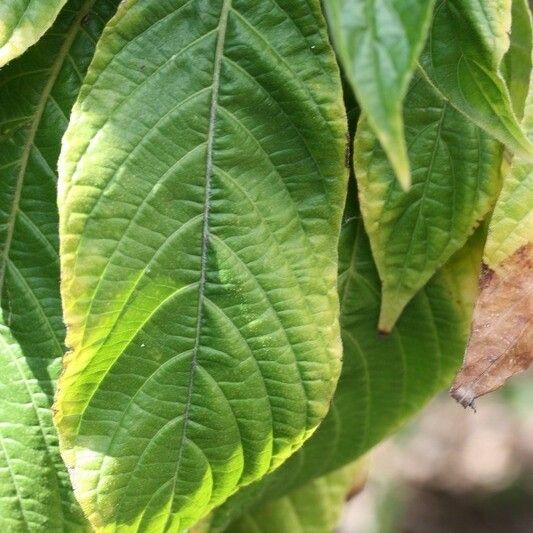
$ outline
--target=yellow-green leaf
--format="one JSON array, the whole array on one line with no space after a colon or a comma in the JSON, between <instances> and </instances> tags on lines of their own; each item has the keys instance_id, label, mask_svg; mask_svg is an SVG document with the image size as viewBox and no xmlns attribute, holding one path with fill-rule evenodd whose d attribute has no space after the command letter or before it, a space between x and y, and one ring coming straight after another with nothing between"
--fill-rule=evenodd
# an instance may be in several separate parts
<instances>
[{"instance_id":1,"label":"yellow-green leaf","mask_svg":"<svg viewBox=\"0 0 533 533\"><path fill-rule=\"evenodd\" d=\"M52 24L63 6L67 0L3 0L0 4L0 67L22 54L26 49L36 43Z\"/></svg>"}]
</instances>

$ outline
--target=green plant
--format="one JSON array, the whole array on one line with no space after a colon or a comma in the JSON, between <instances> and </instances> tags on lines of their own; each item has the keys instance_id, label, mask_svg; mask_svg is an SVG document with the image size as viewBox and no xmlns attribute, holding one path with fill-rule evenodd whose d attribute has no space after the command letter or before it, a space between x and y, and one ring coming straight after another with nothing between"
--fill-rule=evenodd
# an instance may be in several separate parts
<instances>
[{"instance_id":1,"label":"green plant","mask_svg":"<svg viewBox=\"0 0 533 533\"><path fill-rule=\"evenodd\" d=\"M494 0L483 7L475 0L422 1L302 0L73 0L65 1L5 0L0 9L0 338L0 523L12 531L254 531L331 530L346 494L360 476L359 459L450 382L461 361L468 335L488 225L488 263L505 279L509 258L531 254L532 105L526 106L531 70L531 19L526 0ZM484 392L461 385L470 401ZM332 513L312 514L325 502ZM526 280L527 269L512 273Z\"/></svg>"}]
</instances>

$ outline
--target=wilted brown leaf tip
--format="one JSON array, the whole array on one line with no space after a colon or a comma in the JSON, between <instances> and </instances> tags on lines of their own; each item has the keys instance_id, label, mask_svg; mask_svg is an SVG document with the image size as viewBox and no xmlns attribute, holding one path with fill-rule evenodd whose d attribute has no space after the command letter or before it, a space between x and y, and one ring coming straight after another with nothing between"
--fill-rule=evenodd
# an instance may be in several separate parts
<instances>
[{"instance_id":1,"label":"wilted brown leaf tip","mask_svg":"<svg viewBox=\"0 0 533 533\"><path fill-rule=\"evenodd\" d=\"M452 397L465 407L472 407L475 399L502 386L509 377L528 368L533 360L533 332L532 328L533 316L533 244L529 243L519 249L494 271L484 266L480 280L480 294L475 308L470 339L466 351L464 363L456 378L450 391Z\"/></svg>"}]
</instances>

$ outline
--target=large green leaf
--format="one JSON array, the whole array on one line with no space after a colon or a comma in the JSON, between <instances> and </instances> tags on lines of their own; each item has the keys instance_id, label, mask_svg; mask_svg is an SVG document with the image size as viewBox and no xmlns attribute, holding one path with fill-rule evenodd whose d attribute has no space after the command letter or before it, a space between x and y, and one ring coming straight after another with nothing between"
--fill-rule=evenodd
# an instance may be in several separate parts
<instances>
[{"instance_id":1,"label":"large green leaf","mask_svg":"<svg viewBox=\"0 0 533 533\"><path fill-rule=\"evenodd\" d=\"M251 512L246 512L227 529L228 533L332 533L339 522L347 497L352 490L359 490L364 482L364 466L359 462L354 462L324 476L314 479L283 497L268 502Z\"/></svg>"},{"instance_id":2,"label":"large green leaf","mask_svg":"<svg viewBox=\"0 0 533 533\"><path fill-rule=\"evenodd\" d=\"M67 0L3 0L0 4L0 67L23 53L27 48L36 43L52 24L63 6Z\"/></svg>"},{"instance_id":3,"label":"large green leaf","mask_svg":"<svg viewBox=\"0 0 533 533\"><path fill-rule=\"evenodd\" d=\"M390 330L407 303L431 277L464 243L495 203L501 185L500 172L502 149L498 142L493 140L436 94L426 80L419 77L413 82L406 100L404 116L414 184L408 192L402 191L396 182L393 172L377 140L364 119L360 121L355 141L355 162L363 218L369 235L373 253L382 281L382 308L378 328L386 332Z\"/></svg>"},{"instance_id":4,"label":"large green leaf","mask_svg":"<svg viewBox=\"0 0 533 533\"><path fill-rule=\"evenodd\" d=\"M471 312L477 292L477 281L483 245L483 235L478 232L410 303L390 335L379 337L375 328L380 306L380 284L362 221L353 203L356 191L350 191L351 204L347 210L340 240L339 290L341 299L341 323L344 352L342 373L330 412L313 437L278 470L261 481L243 489L214 512L211 531L222 531L234 519L251 507L260 509L267 501L275 499L313 480L354 461L392 432L421 408L437 392L448 385L462 358L470 324Z\"/></svg>"},{"instance_id":5,"label":"large green leaf","mask_svg":"<svg viewBox=\"0 0 533 533\"><path fill-rule=\"evenodd\" d=\"M379 139L402 186L406 188L410 185L410 170L402 118L402 103L420 53L424 45L435 0L324 0L331 31L339 59L371 126Z\"/></svg>"},{"instance_id":6,"label":"large green leaf","mask_svg":"<svg viewBox=\"0 0 533 533\"><path fill-rule=\"evenodd\" d=\"M346 187L344 110L339 76L318 1L184 0L139 0L124 3L104 33L76 105L60 159L60 226L64 307L70 348L56 403L62 453L70 467L79 501L95 527L136 531L177 531L188 527L241 486L259 478L281 464L310 436L327 412L340 369L340 339L337 321L336 248Z\"/></svg>"},{"instance_id":7,"label":"large green leaf","mask_svg":"<svg viewBox=\"0 0 533 533\"><path fill-rule=\"evenodd\" d=\"M509 35L511 20L511 0L496 0L492 2L483 2L479 0L440 0L436 6L426 48L420 58L426 75L441 93L451 104L495 138L506 145L514 152L529 161L533 163L533 146L524 133L514 112L510 95L501 71L501 63L509 44Z\"/></svg>"},{"instance_id":8,"label":"large green leaf","mask_svg":"<svg viewBox=\"0 0 533 533\"><path fill-rule=\"evenodd\" d=\"M67 473L60 456L51 413L55 381L58 376L63 352L64 327L62 322L59 290L58 217L56 203L56 167L61 138L67 126L67 119L104 23L113 13L118 0L70 0L52 28L35 47L0 71L0 293L4 319L0 334L0 436L2 440L0 516L0 524L11 531L62 531L85 523L80 509L75 502Z\"/></svg>"}]
</instances>

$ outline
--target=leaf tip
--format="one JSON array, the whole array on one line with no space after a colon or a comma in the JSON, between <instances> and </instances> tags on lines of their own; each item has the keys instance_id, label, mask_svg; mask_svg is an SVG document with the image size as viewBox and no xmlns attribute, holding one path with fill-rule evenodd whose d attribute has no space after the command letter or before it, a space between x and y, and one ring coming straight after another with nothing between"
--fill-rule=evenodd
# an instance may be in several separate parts
<instances>
[{"instance_id":1,"label":"leaf tip","mask_svg":"<svg viewBox=\"0 0 533 533\"><path fill-rule=\"evenodd\" d=\"M403 124L399 124L399 129L396 134L386 140L382 139L382 145L387 155L390 164L393 170L397 180L403 191L409 191L411 184L411 174L410 165L406 142L403 132Z\"/></svg>"},{"instance_id":2,"label":"leaf tip","mask_svg":"<svg viewBox=\"0 0 533 533\"><path fill-rule=\"evenodd\" d=\"M466 386L460 385L456 386L455 383L450 390L451 397L465 408L470 408L476 412L474 404L476 397L474 390L471 388Z\"/></svg>"},{"instance_id":3,"label":"leaf tip","mask_svg":"<svg viewBox=\"0 0 533 533\"><path fill-rule=\"evenodd\" d=\"M406 192L410 190L411 184L411 174L409 162L407 156L401 158L401 161L397 161L394 167L395 174L399 184L403 191Z\"/></svg>"},{"instance_id":4,"label":"leaf tip","mask_svg":"<svg viewBox=\"0 0 533 533\"><path fill-rule=\"evenodd\" d=\"M408 301L403 296L393 292L388 292L384 287L383 291L381 308L378 325L378 332L382 335L387 335L391 332L405 307Z\"/></svg>"}]
</instances>

